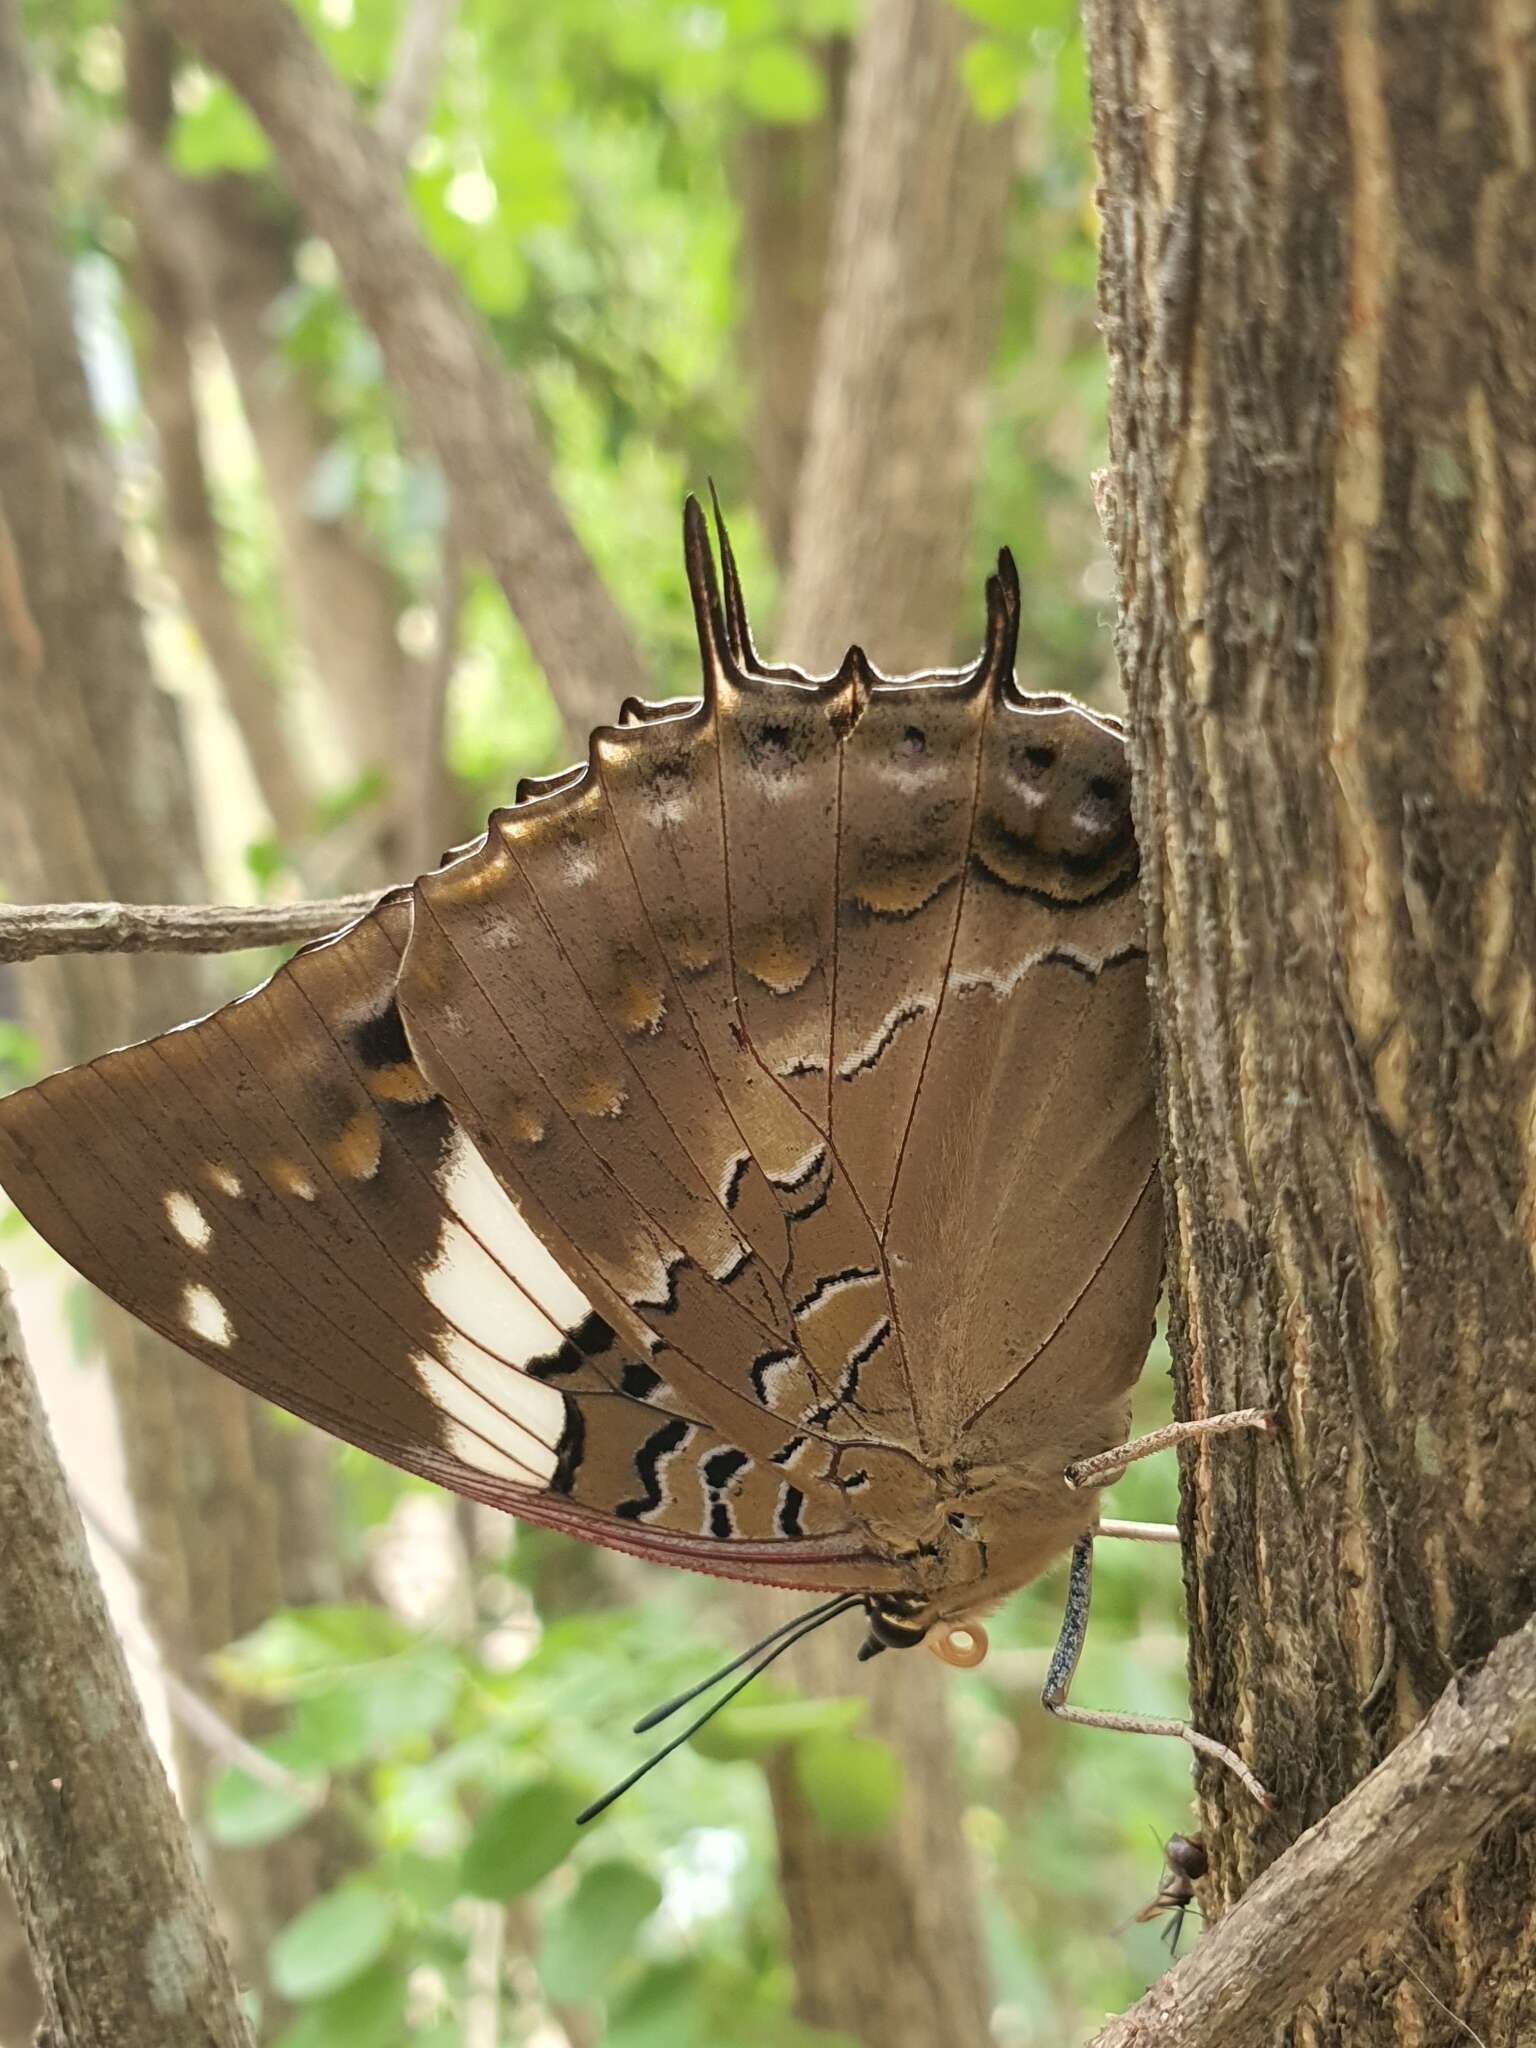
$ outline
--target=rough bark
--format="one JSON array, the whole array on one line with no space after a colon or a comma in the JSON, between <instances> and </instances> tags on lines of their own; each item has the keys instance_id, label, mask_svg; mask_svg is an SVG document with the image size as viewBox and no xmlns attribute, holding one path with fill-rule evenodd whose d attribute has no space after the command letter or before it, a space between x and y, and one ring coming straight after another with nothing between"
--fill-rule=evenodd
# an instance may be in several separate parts
<instances>
[{"instance_id":1,"label":"rough bark","mask_svg":"<svg viewBox=\"0 0 1536 2048\"><path fill-rule=\"evenodd\" d=\"M992 353L1012 146L1008 124L985 127L976 120L957 68L970 31L958 13L934 0L877 0L858 43L843 126L826 311L819 340L816 385L801 476L779 640L795 659L832 666L860 633L878 641L867 652L888 671L933 664L978 640L978 609L967 578L986 376Z\"/></svg>"},{"instance_id":2,"label":"rough bark","mask_svg":"<svg viewBox=\"0 0 1536 2048\"><path fill-rule=\"evenodd\" d=\"M1530 1611L1536 1436L1536 1273L1533 1269L1536 933L1536 530L1527 511L1536 474L1534 31L1526 9L1290 0L1255 9L1209 0L1096 0L1089 16L1104 215L1102 303L1113 368L1111 523L1121 571L1120 653L1131 705L1168 1158L1173 1338L1185 1411L1265 1403L1282 1417L1277 1449L1214 1447L1190 1463L1185 1514L1195 1720L1243 1748L1281 1804L1268 1822L1215 1773L1201 1776L1215 1899L1228 1901L1405 1736L1456 1667L1484 1655ZM1396 1926L1385 1926L1280 2039L1312 2047L1451 2040L1442 2001L1489 2044L1536 2038L1536 1834L1507 1820Z\"/></svg>"},{"instance_id":3,"label":"rough bark","mask_svg":"<svg viewBox=\"0 0 1536 2048\"><path fill-rule=\"evenodd\" d=\"M819 52L827 102L816 119L800 124L753 123L739 136L734 153L734 186L741 214L740 271L743 302L740 350L752 380L751 471L753 492L774 558L783 570L788 564L825 307L832 214L849 45L839 37Z\"/></svg>"},{"instance_id":4,"label":"rough bark","mask_svg":"<svg viewBox=\"0 0 1536 2048\"><path fill-rule=\"evenodd\" d=\"M579 730L614 717L623 696L646 691L645 671L626 624L579 541L555 493L526 392L502 362L452 274L428 251L410 212L394 162L283 0L157 0L162 14L189 47L230 79L267 132L295 199L311 224L330 244L349 295L378 340L392 379L442 468L465 545L479 553L497 578L563 710Z\"/></svg>"},{"instance_id":5,"label":"rough bark","mask_svg":"<svg viewBox=\"0 0 1536 2048\"><path fill-rule=\"evenodd\" d=\"M1357 1954L1379 1928L1400 1917L1430 1882L1477 1845L1492 1823L1514 1810L1528 1816L1536 1742L1536 1623L1528 1623L1481 1664L1455 1678L1425 1721L1370 1776L1269 1868L1183 1964L1159 1981L1131 2010L1096 2034L1090 2048L1151 2048L1175 2040L1183 2048L1221 2048L1254 2041ZM1449 2010L1445 2012L1459 2038L1472 2038Z\"/></svg>"},{"instance_id":6,"label":"rough bark","mask_svg":"<svg viewBox=\"0 0 1536 2048\"><path fill-rule=\"evenodd\" d=\"M791 569L777 642L798 661L834 664L853 637L868 635L872 659L891 669L947 661L959 624L978 463L982 392L993 340L993 296L1010 168L1007 132L978 125L956 67L968 33L959 16L933 0L877 0L855 50L842 133L829 284L807 448L800 470ZM991 2006L978 1942L975 1891L952 1768L944 1673L925 1655L856 1666L847 1636L828 1629L794 1652L795 1675L808 1690L870 1696L869 1730L893 1744L903 1762L904 1802L898 1825L877 1840L829 1837L780 1767L769 1772L802 2018L880 2048L925 2048L986 2040ZM794 1611L792 1599L765 1603L774 1617Z\"/></svg>"},{"instance_id":7,"label":"rough bark","mask_svg":"<svg viewBox=\"0 0 1536 2048\"><path fill-rule=\"evenodd\" d=\"M0 0L0 649L0 788L0 875L13 895L203 895L183 754L170 701L154 686L112 509L113 487L73 334L68 279L50 209L46 172L31 130L32 101L13 0ZM255 1623L285 1598L283 1532L299 1519L286 1502L287 1474L329 1451L316 1439L283 1437L280 1451L255 1403L103 1304L100 1322L147 1572L145 1605L167 1666L177 1671ZM47 1056L60 1063L89 1056L208 1008L210 984L192 961L43 962L27 969L22 992ZM252 1972L268 1932L301 1904L314 1877L315 1845L298 1838L269 1857L217 1855L211 1872ZM205 1770L197 1748L178 1745L181 1782L194 1807Z\"/></svg>"},{"instance_id":8,"label":"rough bark","mask_svg":"<svg viewBox=\"0 0 1536 2048\"><path fill-rule=\"evenodd\" d=\"M42 2016L41 1994L30 1961L27 1942L10 1889L0 1877L0 2048L26 2048Z\"/></svg>"},{"instance_id":9,"label":"rough bark","mask_svg":"<svg viewBox=\"0 0 1536 2048\"><path fill-rule=\"evenodd\" d=\"M189 1841L149 1735L86 1550L83 1531L47 1430L4 1287L0 1280L0 1523L7 1535L0 1581L0 1755L6 1762L6 1794L0 1805L0 1864L15 1894L43 1995L45 2028L71 2048L252 2048L229 1963Z\"/></svg>"}]
</instances>

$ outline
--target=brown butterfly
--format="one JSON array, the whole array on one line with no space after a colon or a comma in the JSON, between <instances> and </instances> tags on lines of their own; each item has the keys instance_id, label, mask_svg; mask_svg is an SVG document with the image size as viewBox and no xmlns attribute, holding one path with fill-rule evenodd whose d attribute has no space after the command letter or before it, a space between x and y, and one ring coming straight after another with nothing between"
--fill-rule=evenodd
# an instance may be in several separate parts
<instances>
[{"instance_id":1,"label":"brown butterfly","mask_svg":"<svg viewBox=\"0 0 1536 2048\"><path fill-rule=\"evenodd\" d=\"M44 1238L103 1290L183 1349L321 1427L470 1498L604 1545L704 1572L834 1595L805 1624L858 1605L869 1617L864 1653L928 1641L952 1662L977 1662L986 1645L976 1617L1070 1550L1072 1590L1045 1702L1064 1717L1180 1735L1256 1782L1233 1754L1184 1726L1069 1708L1103 1479L1166 1434L1126 1447L1130 1396L1152 1334L1163 1243L1136 854L1123 730L1112 717L1014 685L1019 586L1006 552L988 585L986 647L973 668L891 680L854 649L829 679L757 660L724 528L722 602L702 511L689 500L684 541L705 672L702 699L624 706L619 725L594 732L587 764L523 786L480 839L217 1014L57 1076L0 1103L0 1181Z\"/></svg>"}]
</instances>

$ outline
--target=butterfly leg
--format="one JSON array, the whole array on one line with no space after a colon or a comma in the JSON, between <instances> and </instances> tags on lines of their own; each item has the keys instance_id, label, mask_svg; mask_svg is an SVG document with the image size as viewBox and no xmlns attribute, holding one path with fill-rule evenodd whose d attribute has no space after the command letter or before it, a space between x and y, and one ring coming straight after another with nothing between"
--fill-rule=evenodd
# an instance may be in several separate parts
<instances>
[{"instance_id":1,"label":"butterfly leg","mask_svg":"<svg viewBox=\"0 0 1536 2048\"><path fill-rule=\"evenodd\" d=\"M1244 1409L1192 1420L1175 1422L1126 1443L1068 1466L1063 1475L1070 1488L1106 1483L1128 1465L1190 1439L1250 1429L1273 1436L1276 1426L1273 1412L1261 1409Z\"/></svg>"},{"instance_id":2,"label":"butterfly leg","mask_svg":"<svg viewBox=\"0 0 1536 2048\"><path fill-rule=\"evenodd\" d=\"M1105 1519L1100 1521L1095 1532L1097 1536L1159 1543L1176 1544L1180 1541L1180 1531L1175 1524L1154 1523Z\"/></svg>"},{"instance_id":3,"label":"butterfly leg","mask_svg":"<svg viewBox=\"0 0 1536 2048\"><path fill-rule=\"evenodd\" d=\"M1232 1749L1177 1719L1139 1716L1070 1706L1067 1698L1084 1643L1091 1596L1093 1535L1081 1537L1072 1551L1066 1607L1059 1637L1051 1659L1042 1693L1042 1706L1056 1718L1082 1725L1179 1739L1230 1769L1265 1810L1273 1810L1273 1800L1242 1758Z\"/></svg>"}]
</instances>

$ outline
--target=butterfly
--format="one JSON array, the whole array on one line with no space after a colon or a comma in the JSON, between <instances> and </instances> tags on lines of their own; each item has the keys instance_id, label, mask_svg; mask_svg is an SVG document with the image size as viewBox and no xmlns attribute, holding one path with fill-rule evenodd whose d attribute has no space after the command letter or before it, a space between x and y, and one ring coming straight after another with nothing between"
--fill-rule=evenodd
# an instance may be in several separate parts
<instances>
[{"instance_id":1,"label":"butterfly","mask_svg":"<svg viewBox=\"0 0 1536 2048\"><path fill-rule=\"evenodd\" d=\"M689 499L683 540L704 671L698 699L627 703L578 767L524 784L478 839L218 1013L45 1080L0 1102L0 1182L46 1240L96 1285L182 1349L324 1429L473 1500L655 1562L824 1595L815 1617L863 1609L866 1654L926 1641L954 1664L985 1652L980 1615L1071 1551L1069 1613L1046 1698L1061 1714L1083 1632L1099 1483L1120 1458L1161 1283L1162 1223L1137 857L1124 731L1113 717L1015 685L1021 593L1007 552L988 582L985 648L971 667L890 679L854 648L829 678L758 660L724 523L719 579L702 508ZM1218 1744L1172 1722L1156 1725L1251 1773Z\"/></svg>"}]
</instances>

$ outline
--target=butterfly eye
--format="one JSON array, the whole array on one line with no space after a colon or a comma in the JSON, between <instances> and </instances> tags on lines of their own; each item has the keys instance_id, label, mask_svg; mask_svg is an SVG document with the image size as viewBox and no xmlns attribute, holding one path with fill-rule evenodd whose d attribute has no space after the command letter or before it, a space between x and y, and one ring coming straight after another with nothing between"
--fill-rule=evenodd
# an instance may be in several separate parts
<instances>
[{"instance_id":1,"label":"butterfly eye","mask_svg":"<svg viewBox=\"0 0 1536 2048\"><path fill-rule=\"evenodd\" d=\"M988 1653L989 1641L986 1630L976 1622L963 1622L943 1626L927 1635L927 1646L942 1661L954 1668L971 1669L979 1666Z\"/></svg>"}]
</instances>

